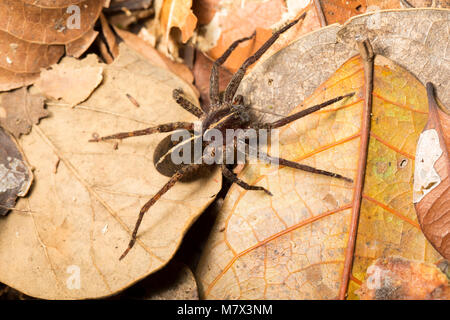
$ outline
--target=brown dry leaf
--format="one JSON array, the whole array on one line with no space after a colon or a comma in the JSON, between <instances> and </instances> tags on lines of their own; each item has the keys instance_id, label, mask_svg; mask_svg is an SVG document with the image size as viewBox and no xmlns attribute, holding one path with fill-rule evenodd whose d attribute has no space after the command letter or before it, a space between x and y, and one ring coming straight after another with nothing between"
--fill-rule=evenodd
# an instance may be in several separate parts
<instances>
[{"instance_id":1,"label":"brown dry leaf","mask_svg":"<svg viewBox=\"0 0 450 320\"><path fill-rule=\"evenodd\" d=\"M181 87L188 95L193 96L192 90L181 80L165 70L152 65L122 44L120 54L113 64L104 66L104 81L84 104L73 108L50 103L48 108L52 116L33 128L31 134L21 138L20 143L30 163L35 166L35 185L29 197L19 200L16 209L25 211L16 211L0 221L0 281L31 296L54 299L77 299L109 296L129 286L161 268L172 258L186 231L212 200L221 187L221 172L216 171L207 177L190 182L176 184L147 214L142 223L136 245L123 261L118 260L127 245L139 211L143 204L167 182L168 178L157 172L153 163L153 151L166 133L123 140L116 151L112 143L87 143L94 133L101 135L123 131L140 129L165 122L194 120L194 116L181 108L172 100L172 89ZM140 102L139 109L128 101L127 93ZM59 165L55 174L55 165L59 161Z\"/></svg>"},{"instance_id":2,"label":"brown dry leaf","mask_svg":"<svg viewBox=\"0 0 450 320\"><path fill-rule=\"evenodd\" d=\"M160 300L197 300L199 299L196 281L193 273L186 265L172 260L169 264L159 271L151 275L120 295L120 298L131 299Z\"/></svg>"},{"instance_id":3,"label":"brown dry leaf","mask_svg":"<svg viewBox=\"0 0 450 320\"><path fill-rule=\"evenodd\" d=\"M9 131L18 139L22 134L28 134L31 130L32 125L39 123L40 119L48 116L48 112L44 107L44 97L40 95L33 95L28 92L27 88L22 88L10 92L0 93L0 125Z\"/></svg>"},{"instance_id":4,"label":"brown dry leaf","mask_svg":"<svg viewBox=\"0 0 450 320\"><path fill-rule=\"evenodd\" d=\"M354 98L299 120L284 128L280 136L281 154L290 159L355 178L359 154L359 130L367 133L367 127L361 127L361 117L363 90L362 67L358 57L350 59L356 52L355 39L369 38L377 54L383 53L388 59L378 56L375 61L374 103L368 154L365 184L359 210L354 209L353 193L357 188L342 182L286 168L279 169L264 165L249 165L239 176L251 184L258 183L272 191L275 197L268 197L256 192L244 192L234 185L230 190L197 271L201 296L207 298L250 298L295 299L356 298L354 292L362 283L368 266L382 255L400 255L406 258L435 262L441 258L421 232L412 201L412 186L415 148L418 137L426 122L428 109L425 88L412 74L389 59L396 61L424 82L434 79L441 101L449 101L448 65L441 47L449 38L450 10L421 10L417 9L379 12L355 17L344 26L334 25L306 35L252 69L242 83L239 91L250 105L283 114L306 107L351 91L358 92ZM308 97L303 105L297 105Z\"/></svg>"},{"instance_id":5,"label":"brown dry leaf","mask_svg":"<svg viewBox=\"0 0 450 320\"><path fill-rule=\"evenodd\" d=\"M0 67L13 72L22 73L34 73L39 72L41 68L57 62L64 53L64 46L48 46L24 41L16 38L6 32L0 30L0 52L4 58L0 59Z\"/></svg>"},{"instance_id":6,"label":"brown dry leaf","mask_svg":"<svg viewBox=\"0 0 450 320\"><path fill-rule=\"evenodd\" d=\"M32 83L40 69L55 63L63 56L65 45L69 54L79 56L92 42L95 37L93 26L101 11L103 4L103 0L86 0L48 1L2 0L0 4L0 55L5 58L0 60L0 91L17 88ZM67 12L67 8L74 3L80 10L80 27L70 28L69 23L73 22L73 15L77 13L73 11Z\"/></svg>"},{"instance_id":7,"label":"brown dry leaf","mask_svg":"<svg viewBox=\"0 0 450 320\"><path fill-rule=\"evenodd\" d=\"M35 80L39 78L39 73L28 73L22 74L13 72L0 68L0 91L8 91L13 89L18 88L32 84Z\"/></svg>"},{"instance_id":8,"label":"brown dry leaf","mask_svg":"<svg viewBox=\"0 0 450 320\"><path fill-rule=\"evenodd\" d=\"M179 28L181 32L181 39L183 43L186 43L192 36L197 24L197 19L191 9L192 5L192 0L164 0L161 11L160 19L163 30L165 34L165 38L168 39L170 32L173 27Z\"/></svg>"},{"instance_id":9,"label":"brown dry leaf","mask_svg":"<svg viewBox=\"0 0 450 320\"><path fill-rule=\"evenodd\" d=\"M66 44L77 39L92 28L100 13L103 7L103 0L66 1L54 3L51 7L44 6L41 1L38 2L34 1L27 3L23 0L2 0L0 4L0 30L4 31L17 38L28 42L44 44L48 45L53 44ZM76 4L80 10L79 14L80 20L79 29L77 26L72 28L68 23L73 21L69 18L75 13L66 12L70 4Z\"/></svg>"},{"instance_id":10,"label":"brown dry leaf","mask_svg":"<svg viewBox=\"0 0 450 320\"><path fill-rule=\"evenodd\" d=\"M17 197L24 197L28 192L33 180L33 175L25 157L22 153L15 138L9 134L0 126L0 216L5 215L9 212L9 208L13 208L15 205Z\"/></svg>"},{"instance_id":11,"label":"brown dry leaf","mask_svg":"<svg viewBox=\"0 0 450 320\"><path fill-rule=\"evenodd\" d=\"M36 83L37 88L47 97L57 100L61 99L72 107L86 100L102 81L103 77L103 65L98 62L98 58L94 55L92 55L82 60L78 60L68 57L63 59L63 63L53 65L50 69L42 71L39 79Z\"/></svg>"},{"instance_id":12,"label":"brown dry leaf","mask_svg":"<svg viewBox=\"0 0 450 320\"><path fill-rule=\"evenodd\" d=\"M361 300L450 300L450 286L447 277L435 265L418 261L410 260L395 256L377 259L367 270L367 277L360 289L356 292Z\"/></svg>"},{"instance_id":13,"label":"brown dry leaf","mask_svg":"<svg viewBox=\"0 0 450 320\"><path fill-rule=\"evenodd\" d=\"M98 32L93 29L92 29L78 39L67 44L66 45L66 55L78 58L88 49L98 36Z\"/></svg>"},{"instance_id":14,"label":"brown dry leaf","mask_svg":"<svg viewBox=\"0 0 450 320\"><path fill-rule=\"evenodd\" d=\"M430 82L427 86L429 111L429 118L428 122L419 138L416 154L416 162L414 180L414 199L415 207L423 232L434 246L445 258L450 259L450 160L449 156L450 146L450 115L445 113L439 106L434 95L434 90L433 86Z\"/></svg>"}]
</instances>

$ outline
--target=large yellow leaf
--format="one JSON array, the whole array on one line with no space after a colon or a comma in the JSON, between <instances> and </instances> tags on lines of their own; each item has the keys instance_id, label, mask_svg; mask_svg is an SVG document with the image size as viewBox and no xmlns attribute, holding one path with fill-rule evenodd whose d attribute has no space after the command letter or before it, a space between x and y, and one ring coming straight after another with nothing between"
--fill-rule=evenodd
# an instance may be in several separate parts
<instances>
[{"instance_id":1,"label":"large yellow leaf","mask_svg":"<svg viewBox=\"0 0 450 320\"><path fill-rule=\"evenodd\" d=\"M356 92L355 96L286 126L280 132L280 155L285 158L351 177L354 184L292 169L261 164L248 166L240 176L251 184L262 185L273 193L273 198L258 192L247 192L234 185L228 194L198 271L203 298L255 299L332 299L345 297L349 278L351 293L363 279L366 269L373 260L382 255L396 254L408 258L436 262L440 257L423 235L418 224L412 201L412 185L415 147L418 137L426 122L428 109L425 88L417 79L405 70L382 56L377 56L375 62L372 117L367 162L362 164L366 171L363 191L358 183L362 173L359 164L364 158L363 138L370 128L364 121L365 109L365 80L362 59L357 55L346 62L301 105L293 111L298 111L345 93ZM362 202L357 195L362 190Z\"/></svg>"}]
</instances>

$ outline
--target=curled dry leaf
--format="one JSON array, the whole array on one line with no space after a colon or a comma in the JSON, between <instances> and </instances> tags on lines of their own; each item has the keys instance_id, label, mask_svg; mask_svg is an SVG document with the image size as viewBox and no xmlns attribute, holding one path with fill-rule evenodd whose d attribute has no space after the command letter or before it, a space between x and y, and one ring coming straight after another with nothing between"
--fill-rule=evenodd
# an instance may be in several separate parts
<instances>
[{"instance_id":1,"label":"curled dry leaf","mask_svg":"<svg viewBox=\"0 0 450 320\"><path fill-rule=\"evenodd\" d=\"M447 39L450 20L450 12L446 10L418 10L379 11L376 28L372 25L374 14L367 14L353 18L344 26L334 25L306 35L252 69L242 83L239 91L250 105L283 114L304 108L347 92L357 92L353 98L299 120L282 130L280 136L280 153L286 158L351 177L356 181L358 159L362 155L359 143L360 134L368 133L368 127L360 124L363 110L364 82L361 60L358 56L348 59L357 53L355 39L369 38L376 53L384 53L388 57L376 56L374 72L372 118L365 172L364 189L359 189L362 196L359 210L355 210L354 185L284 168L268 167L262 164L247 166L239 176L247 182L264 186L273 192L274 197L266 197L255 192L246 192L234 186L230 190L210 238L197 272L201 296L207 298L258 298L295 299L356 298L354 292L362 283L368 266L381 255L396 255L434 263L442 258L425 238L418 223L412 200L414 157L417 140L427 120L428 107L425 88L415 76L424 82L434 77L441 100L449 100L449 86L441 43ZM390 60L395 61L410 70L420 70L414 75ZM404 30L405 22L411 28ZM309 97L301 106L297 104Z\"/></svg>"},{"instance_id":2,"label":"curled dry leaf","mask_svg":"<svg viewBox=\"0 0 450 320\"><path fill-rule=\"evenodd\" d=\"M36 83L37 88L46 96L56 100L61 99L72 107L86 100L95 89L101 82L103 78L103 65L98 62L98 58L94 55L91 55L81 61L68 57L63 59L63 63L53 65L50 69L42 71L39 79Z\"/></svg>"},{"instance_id":3,"label":"curled dry leaf","mask_svg":"<svg viewBox=\"0 0 450 320\"><path fill-rule=\"evenodd\" d=\"M186 43L192 36L197 24L197 18L194 14L191 9L192 5L192 0L164 0L162 6L160 17L160 19L163 30L166 40L169 36L170 32L173 27L177 27L181 32L181 42Z\"/></svg>"},{"instance_id":4,"label":"curled dry leaf","mask_svg":"<svg viewBox=\"0 0 450 320\"><path fill-rule=\"evenodd\" d=\"M20 143L30 163L35 166L35 184L29 197L19 200L15 211L0 221L0 281L31 296L56 299L76 299L109 296L127 287L161 268L172 258L186 231L210 202L221 187L221 175L219 170L204 178L176 185L153 207L143 220L135 247L124 260L119 261L119 257L128 244L132 228L142 205L167 182L168 178L156 171L153 161L153 151L166 134L158 134L125 140L115 149L112 143L88 143L94 132L100 135L139 129L161 123L176 121L191 121L195 118L172 100L172 90L179 87L192 96L189 86L166 70L152 65L122 44L119 57L112 64L104 66L104 81L84 104L73 108L50 104L48 108L52 116L33 128L31 134L21 138ZM129 102L127 92L140 103L139 109Z\"/></svg>"},{"instance_id":5,"label":"curled dry leaf","mask_svg":"<svg viewBox=\"0 0 450 320\"><path fill-rule=\"evenodd\" d=\"M98 36L98 32L93 29L91 29L78 39L67 44L66 45L66 55L78 58L87 50L97 37Z\"/></svg>"},{"instance_id":6,"label":"curled dry leaf","mask_svg":"<svg viewBox=\"0 0 450 320\"><path fill-rule=\"evenodd\" d=\"M14 207L16 202L17 197L24 197L27 193L33 180L33 176L25 157L22 153L14 137L10 135L0 126L0 216L5 215L9 212L9 209Z\"/></svg>"},{"instance_id":7,"label":"curled dry leaf","mask_svg":"<svg viewBox=\"0 0 450 320\"><path fill-rule=\"evenodd\" d=\"M103 38L105 39L106 50L108 55L110 56L112 60L116 58L119 54L119 50L118 45L116 40L116 36L112 30L106 18L102 13L100 16L100 22L101 22ZM106 58L105 60L108 62Z\"/></svg>"},{"instance_id":8,"label":"curled dry leaf","mask_svg":"<svg viewBox=\"0 0 450 320\"><path fill-rule=\"evenodd\" d=\"M40 119L48 116L48 112L44 107L44 97L40 95L31 95L26 88L22 88L16 90L4 93L0 93L0 125L9 131L18 139L22 134L28 134L31 130L32 125L39 123Z\"/></svg>"},{"instance_id":9,"label":"curled dry leaf","mask_svg":"<svg viewBox=\"0 0 450 320\"><path fill-rule=\"evenodd\" d=\"M413 199L420 224L425 235L439 252L446 258L450 260L450 160L449 156L450 144L450 115L441 110L435 98L433 85L429 82L427 85L429 112L429 119L419 139L416 152L416 161L414 179L414 197Z\"/></svg>"},{"instance_id":10,"label":"curled dry leaf","mask_svg":"<svg viewBox=\"0 0 450 320\"><path fill-rule=\"evenodd\" d=\"M377 259L368 269L367 272L367 277L357 293L361 300L450 300L450 287L449 282L445 274L433 264L410 260L396 256Z\"/></svg>"},{"instance_id":11,"label":"curled dry leaf","mask_svg":"<svg viewBox=\"0 0 450 320\"><path fill-rule=\"evenodd\" d=\"M93 26L101 11L103 4L103 0L81 0L40 1L18 0L1 0L0 5L0 54L5 59L0 59L0 91L8 90L32 83L40 69L55 63L63 56L65 47L70 55L79 56L92 42L96 35L93 30ZM76 5L75 10L67 10L72 5Z\"/></svg>"}]
</instances>

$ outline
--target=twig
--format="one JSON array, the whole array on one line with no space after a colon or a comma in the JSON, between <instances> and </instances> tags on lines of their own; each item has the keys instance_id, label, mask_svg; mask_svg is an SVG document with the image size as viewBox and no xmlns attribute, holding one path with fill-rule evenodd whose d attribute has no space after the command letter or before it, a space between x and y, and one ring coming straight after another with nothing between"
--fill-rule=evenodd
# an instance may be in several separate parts
<instances>
[{"instance_id":1,"label":"twig","mask_svg":"<svg viewBox=\"0 0 450 320\"><path fill-rule=\"evenodd\" d=\"M351 224L349 230L349 237L346 249L344 267L339 294L339 299L345 299L347 293L348 285L352 267L360 212L362 199L362 193L364 186L365 174L367 162L368 147L370 134L370 129L373 97L372 95L373 89L374 55L373 49L368 39L358 42L358 48L363 61L365 81L364 92L364 103L361 127L360 144L360 153L355 184L353 199Z\"/></svg>"}]
</instances>

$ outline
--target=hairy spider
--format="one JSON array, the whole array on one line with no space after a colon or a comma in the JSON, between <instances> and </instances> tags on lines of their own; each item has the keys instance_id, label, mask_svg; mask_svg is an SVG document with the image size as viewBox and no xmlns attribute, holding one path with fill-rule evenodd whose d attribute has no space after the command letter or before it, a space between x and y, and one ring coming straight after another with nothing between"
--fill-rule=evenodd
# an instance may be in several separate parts
<instances>
[{"instance_id":1,"label":"hairy spider","mask_svg":"<svg viewBox=\"0 0 450 320\"><path fill-rule=\"evenodd\" d=\"M235 95L240 83L244 76L248 67L259 59L277 39L280 35L305 17L304 13L303 15L278 30L257 50L255 54L246 59L239 69L232 77L223 94L219 92L219 68L240 43L252 39L255 33L248 37L237 40L227 49L225 53L214 62L210 77L210 99L211 103L207 111L202 110L194 105L185 97L180 89L175 89L172 96L179 105L197 117L201 122L200 134L193 135L191 140L202 139L205 133L212 129L217 129L224 132L228 129L271 129L280 127L350 96L355 93L343 95L270 123L252 123L250 119L249 108L244 105L244 98L240 95ZM139 227L146 212L177 182L188 174L205 165L206 159L213 157L218 153L236 152L236 141L231 144L234 150L230 150L229 145L224 143L220 148L214 147L212 143L202 142L204 151L200 163L196 162L179 166L169 180L141 209L128 246L121 256L120 260L124 258L135 244ZM194 130L194 123L188 122L172 122L140 130L115 134L90 140L95 142L113 139L120 139L157 133L169 132L181 129ZM352 182L352 180L338 174L290 161L286 159L273 157L258 150L258 154L261 160L271 163L275 161L281 165L288 167ZM270 195L270 191L260 186L253 186L238 178L232 170L223 162L221 166L224 177L230 180L246 190L260 190ZM167 158L174 149L172 148L160 159Z\"/></svg>"}]
</instances>

